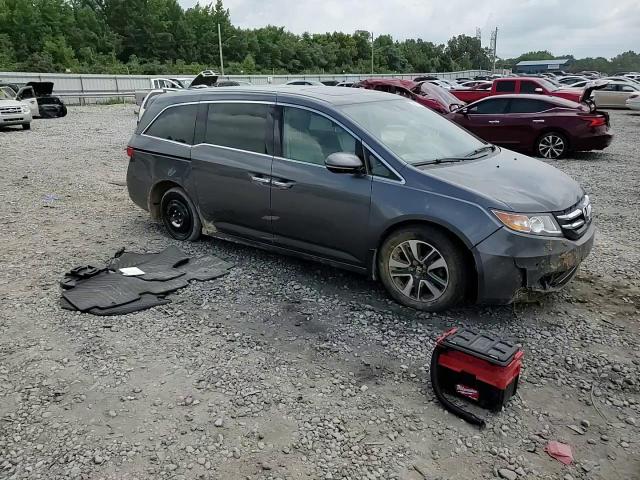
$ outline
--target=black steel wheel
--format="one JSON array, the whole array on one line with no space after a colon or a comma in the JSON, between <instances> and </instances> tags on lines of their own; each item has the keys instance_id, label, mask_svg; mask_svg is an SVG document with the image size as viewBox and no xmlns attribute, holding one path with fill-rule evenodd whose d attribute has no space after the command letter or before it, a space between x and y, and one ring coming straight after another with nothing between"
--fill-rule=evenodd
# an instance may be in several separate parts
<instances>
[{"instance_id":1,"label":"black steel wheel","mask_svg":"<svg viewBox=\"0 0 640 480\"><path fill-rule=\"evenodd\" d=\"M202 229L201 222L197 210L183 189L179 188L171 188L163 196L161 202L161 210L163 222L170 236L176 239L186 241L195 241L200 237Z\"/></svg>"}]
</instances>

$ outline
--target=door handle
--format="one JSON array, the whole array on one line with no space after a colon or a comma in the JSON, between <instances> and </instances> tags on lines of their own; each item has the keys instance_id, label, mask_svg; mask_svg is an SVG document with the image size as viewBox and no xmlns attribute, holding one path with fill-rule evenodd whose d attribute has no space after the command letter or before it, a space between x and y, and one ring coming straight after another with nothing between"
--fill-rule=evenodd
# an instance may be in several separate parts
<instances>
[{"instance_id":1,"label":"door handle","mask_svg":"<svg viewBox=\"0 0 640 480\"><path fill-rule=\"evenodd\" d=\"M277 180L272 180L271 183L274 187L278 188L283 189L291 188L292 187L294 183L293 182Z\"/></svg>"},{"instance_id":2,"label":"door handle","mask_svg":"<svg viewBox=\"0 0 640 480\"><path fill-rule=\"evenodd\" d=\"M545 121L546 120L539 119L535 119L534 118L533 123L544 123Z\"/></svg>"},{"instance_id":3,"label":"door handle","mask_svg":"<svg viewBox=\"0 0 640 480\"><path fill-rule=\"evenodd\" d=\"M489 121L488 122L488 123L493 124L498 124L501 122L498 120L491 120Z\"/></svg>"},{"instance_id":4,"label":"door handle","mask_svg":"<svg viewBox=\"0 0 640 480\"><path fill-rule=\"evenodd\" d=\"M251 180L256 183L259 184L263 185L267 185L271 184L271 179L269 178L252 175L251 176Z\"/></svg>"}]
</instances>

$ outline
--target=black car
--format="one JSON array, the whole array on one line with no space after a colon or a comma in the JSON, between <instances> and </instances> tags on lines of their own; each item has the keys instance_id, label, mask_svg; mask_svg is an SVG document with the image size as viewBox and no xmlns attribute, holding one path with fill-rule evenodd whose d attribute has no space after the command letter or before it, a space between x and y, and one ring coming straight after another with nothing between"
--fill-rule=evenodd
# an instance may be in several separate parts
<instances>
[{"instance_id":1,"label":"black car","mask_svg":"<svg viewBox=\"0 0 640 480\"><path fill-rule=\"evenodd\" d=\"M510 303L522 290L556 290L569 282L591 249L595 233L589 197L573 179L546 163L485 143L447 119L412 100L372 90L319 86L279 86L275 87L241 87L170 92L158 96L144 114L127 148L130 159L126 181L131 199L163 223L173 238L190 241L203 234L335 265L380 279L391 296L401 304L424 310L439 310L467 301Z\"/></svg>"},{"instance_id":2,"label":"black car","mask_svg":"<svg viewBox=\"0 0 640 480\"><path fill-rule=\"evenodd\" d=\"M39 109L39 116L43 118L59 118L67 115L67 108L63 102L59 97L52 95L54 83L52 82L28 82L26 85L33 88L37 101Z\"/></svg>"}]
</instances>

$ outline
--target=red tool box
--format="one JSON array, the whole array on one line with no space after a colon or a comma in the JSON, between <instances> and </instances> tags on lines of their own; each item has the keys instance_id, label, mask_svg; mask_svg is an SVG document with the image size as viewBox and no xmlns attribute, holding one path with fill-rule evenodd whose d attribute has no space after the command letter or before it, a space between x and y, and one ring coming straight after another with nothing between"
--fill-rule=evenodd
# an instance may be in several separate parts
<instances>
[{"instance_id":1,"label":"red tool box","mask_svg":"<svg viewBox=\"0 0 640 480\"><path fill-rule=\"evenodd\" d=\"M478 333L472 330L453 328L438 338L436 346L437 356L437 377L440 388L444 391L473 401L483 408L499 411L517 391L519 378L524 352L516 345L493 336Z\"/></svg>"}]
</instances>

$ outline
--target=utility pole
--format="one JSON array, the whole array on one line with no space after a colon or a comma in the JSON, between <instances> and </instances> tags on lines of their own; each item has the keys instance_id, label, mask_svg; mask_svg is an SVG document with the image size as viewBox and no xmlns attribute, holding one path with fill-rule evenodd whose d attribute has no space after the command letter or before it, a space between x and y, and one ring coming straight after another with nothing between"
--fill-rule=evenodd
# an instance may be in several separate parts
<instances>
[{"instance_id":1,"label":"utility pole","mask_svg":"<svg viewBox=\"0 0 640 480\"><path fill-rule=\"evenodd\" d=\"M493 73L495 73L496 65L497 40L498 31L498 27L497 26L493 32L492 30L491 37L491 48L493 53L492 72Z\"/></svg>"},{"instance_id":2,"label":"utility pole","mask_svg":"<svg viewBox=\"0 0 640 480\"><path fill-rule=\"evenodd\" d=\"M372 76L374 72L374 35L372 31L371 33L371 72Z\"/></svg>"},{"instance_id":3,"label":"utility pole","mask_svg":"<svg viewBox=\"0 0 640 480\"><path fill-rule=\"evenodd\" d=\"M369 39L370 37L371 43L371 74L375 73L374 72L374 35L372 31L371 32L366 30L356 30L355 34L361 35L365 35L365 33Z\"/></svg>"},{"instance_id":4,"label":"utility pole","mask_svg":"<svg viewBox=\"0 0 640 480\"><path fill-rule=\"evenodd\" d=\"M218 22L217 27L218 31L219 49L220 62L221 76L224 76L224 69L223 58L222 47L221 32L221 28L219 23Z\"/></svg>"}]
</instances>

